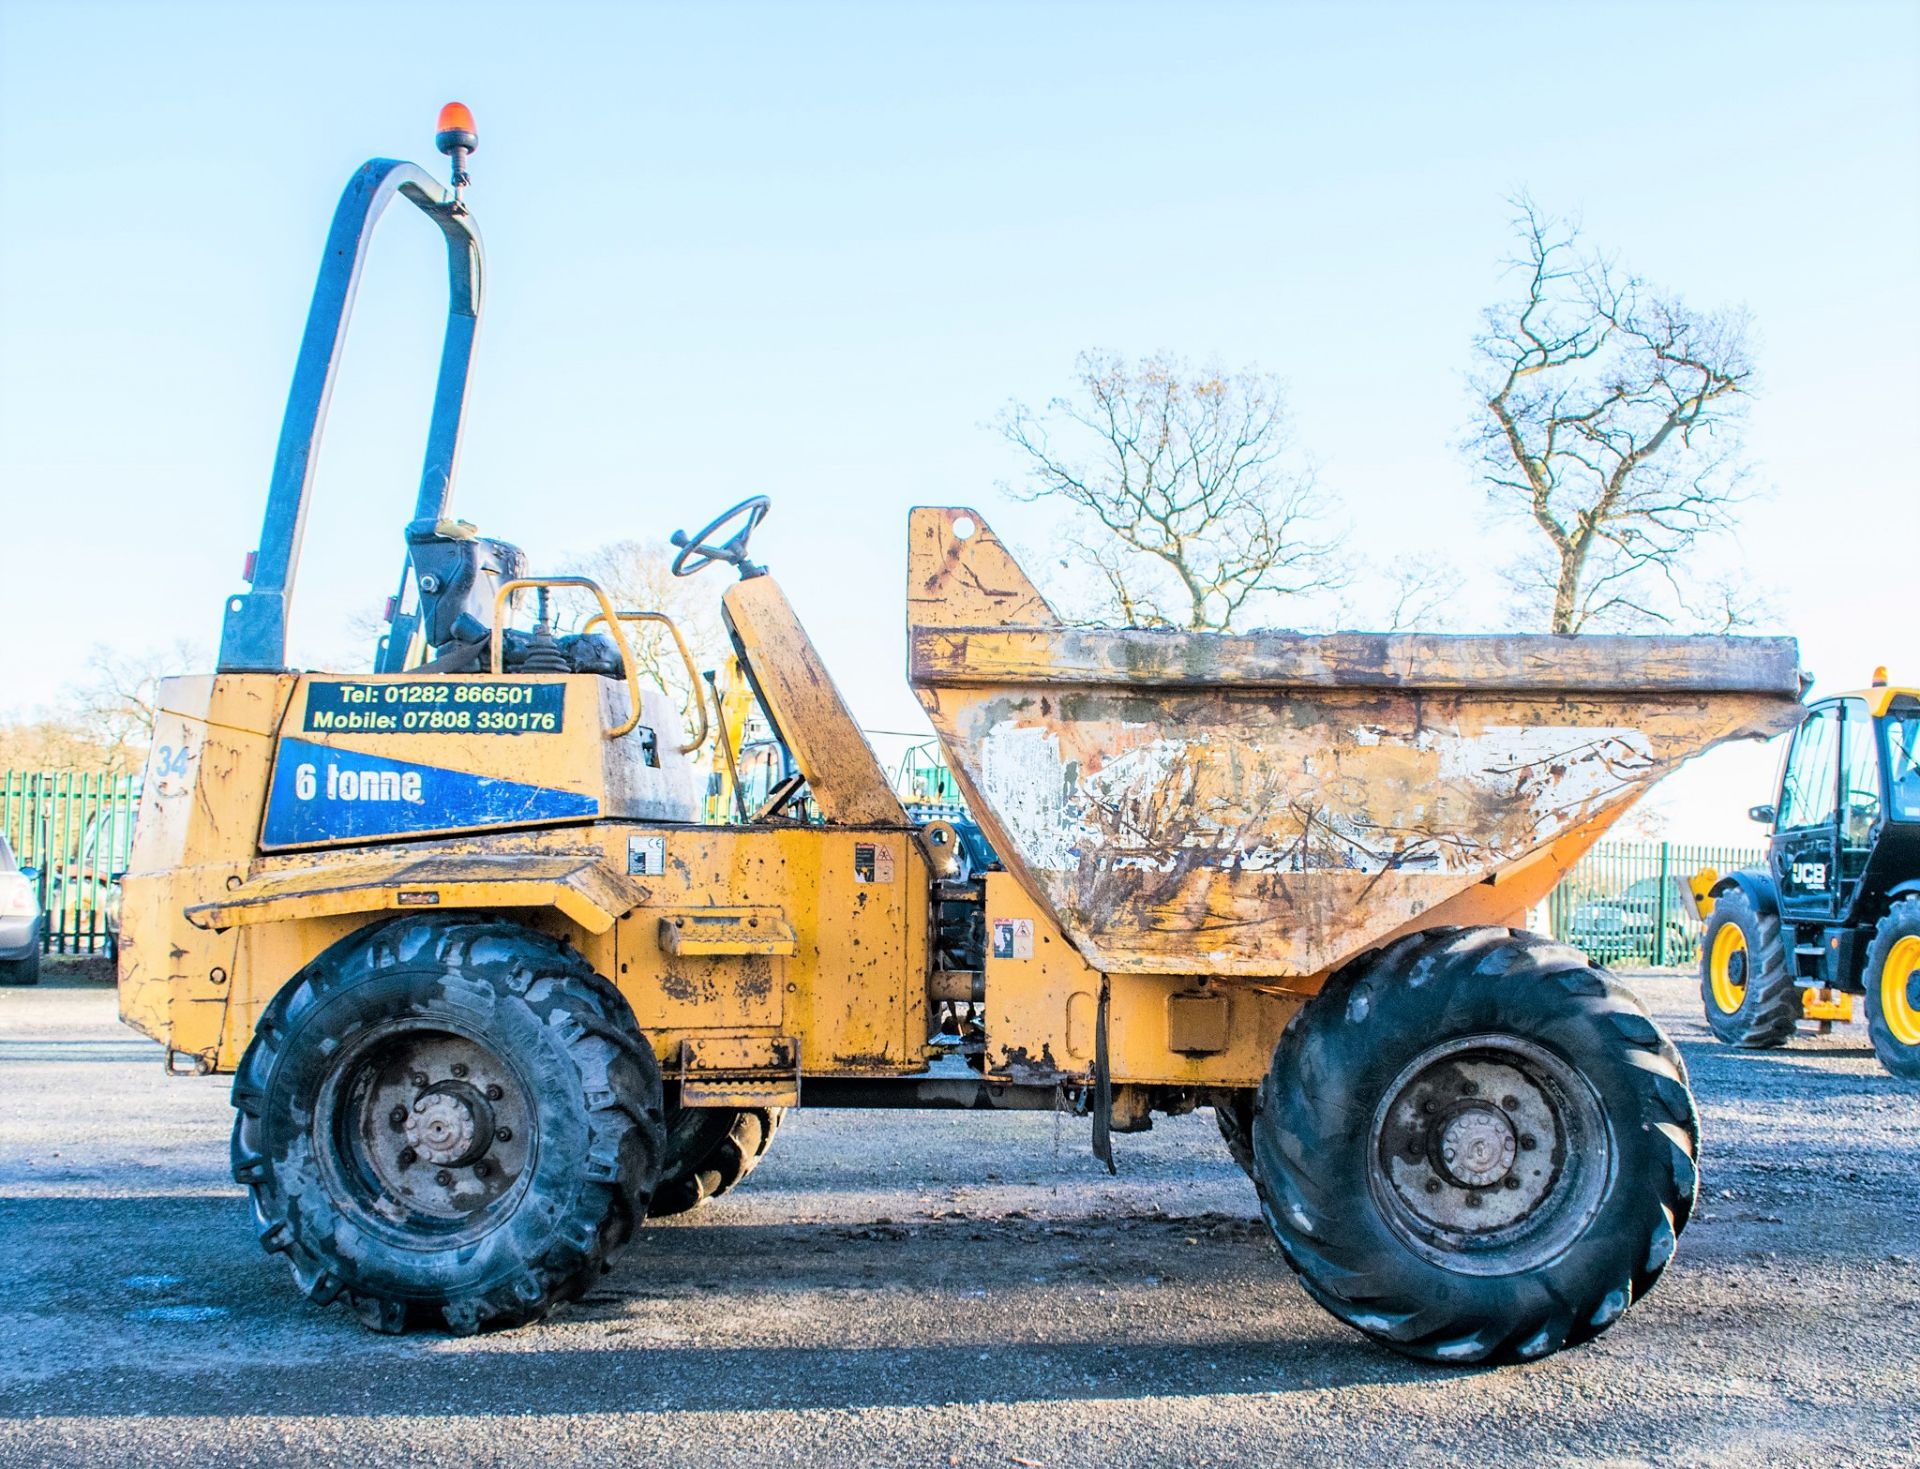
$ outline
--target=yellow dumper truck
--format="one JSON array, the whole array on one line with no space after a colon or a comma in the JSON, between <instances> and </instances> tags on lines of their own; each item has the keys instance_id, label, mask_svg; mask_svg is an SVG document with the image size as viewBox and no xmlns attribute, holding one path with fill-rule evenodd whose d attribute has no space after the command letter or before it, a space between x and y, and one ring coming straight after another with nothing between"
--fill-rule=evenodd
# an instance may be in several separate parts
<instances>
[{"instance_id":1,"label":"yellow dumper truck","mask_svg":"<svg viewBox=\"0 0 1920 1469\"><path fill-rule=\"evenodd\" d=\"M732 566L721 608L743 672L795 775L723 825L703 820L701 746L728 740L637 677L631 633L660 615L614 605L590 582L530 575L518 550L449 517L449 496L479 299L479 242L463 195L472 121L450 108L439 139L456 163L451 190L408 163L371 161L341 199L298 362L249 591L228 598L217 671L165 685L123 905L119 984L124 1019L163 1044L170 1067L234 1073L233 1175L249 1189L259 1237L314 1302L344 1301L370 1328L471 1330L530 1321L583 1292L649 1215L687 1208L744 1177L790 1106L1076 1109L1111 1167L1111 1134L1211 1106L1292 1269L1333 1314L1404 1354L1453 1363L1534 1358L1593 1335L1651 1287L1671 1257L1696 1193L1697 1117L1678 1056L1631 996L1578 953L1514 926L1647 785L1718 740L1775 733L1799 716L1797 652L1788 640L1194 634L1065 626L976 511L912 511L907 599L911 679L981 829L909 819L777 582L747 555L767 502L751 500L679 544L676 572ZM446 233L453 290L421 490L374 672L344 675L287 668L284 636L320 424L369 230L393 196L416 205ZM598 616L578 633L555 632L551 598L589 598Z\"/></svg>"}]
</instances>

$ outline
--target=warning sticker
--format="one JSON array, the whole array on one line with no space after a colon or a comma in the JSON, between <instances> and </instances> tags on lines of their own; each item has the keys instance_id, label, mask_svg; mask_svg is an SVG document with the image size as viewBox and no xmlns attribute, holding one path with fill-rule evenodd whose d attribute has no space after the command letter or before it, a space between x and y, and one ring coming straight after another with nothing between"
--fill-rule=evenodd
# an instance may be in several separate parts
<instances>
[{"instance_id":1,"label":"warning sticker","mask_svg":"<svg viewBox=\"0 0 1920 1469\"><path fill-rule=\"evenodd\" d=\"M665 836L635 836L628 839L628 875L660 876L664 874Z\"/></svg>"},{"instance_id":2,"label":"warning sticker","mask_svg":"<svg viewBox=\"0 0 1920 1469\"><path fill-rule=\"evenodd\" d=\"M1032 919L994 919L991 924L992 932L991 957L1001 960L1030 960L1033 956L1034 925Z\"/></svg>"},{"instance_id":3,"label":"warning sticker","mask_svg":"<svg viewBox=\"0 0 1920 1469\"><path fill-rule=\"evenodd\" d=\"M856 844L854 848L854 874L857 882L868 883L892 883L895 877L893 852L889 847L876 844Z\"/></svg>"}]
</instances>

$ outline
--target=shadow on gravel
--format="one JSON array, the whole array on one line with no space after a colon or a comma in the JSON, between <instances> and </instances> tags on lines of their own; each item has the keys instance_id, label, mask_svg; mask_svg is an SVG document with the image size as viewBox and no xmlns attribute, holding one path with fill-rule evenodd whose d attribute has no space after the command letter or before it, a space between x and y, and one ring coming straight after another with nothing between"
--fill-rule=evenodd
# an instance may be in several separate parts
<instances>
[{"instance_id":1,"label":"shadow on gravel","mask_svg":"<svg viewBox=\"0 0 1920 1469\"><path fill-rule=\"evenodd\" d=\"M0 1418L88 1417L103 1413L177 1417L330 1416L440 1416L516 1417L607 1413L869 1408L1282 1393L1439 1380L1464 1382L1477 1374L1468 1369L1432 1369L1348 1345L1348 1339L1313 1343L1191 1342L1142 1350L1124 1343L1027 1343L989 1346L712 1348L652 1347L487 1351L326 1363L300 1372L254 1373L241 1364L162 1374L148 1371L131 1387L127 1372L81 1371L0 1398Z\"/></svg>"},{"instance_id":2,"label":"shadow on gravel","mask_svg":"<svg viewBox=\"0 0 1920 1469\"><path fill-rule=\"evenodd\" d=\"M115 966L103 956L43 956L39 985L40 989L98 989L111 987L116 983Z\"/></svg>"},{"instance_id":3,"label":"shadow on gravel","mask_svg":"<svg viewBox=\"0 0 1920 1469\"><path fill-rule=\"evenodd\" d=\"M472 1341L425 1332L392 1339L366 1333L338 1306L322 1310L300 1300L281 1265L259 1253L237 1200L7 1200L8 1227L43 1244L30 1279L11 1269L0 1283L18 1315L59 1325L74 1361L30 1367L0 1390L0 1418L136 1415L526 1415L673 1410L844 1409L1083 1399L1269 1393L1473 1377L1472 1370L1428 1368L1390 1356L1325 1317L1302 1298L1256 1222L1215 1216L1122 1216L1096 1221L950 1219L862 1225L688 1226L648 1231L599 1288L540 1327ZM1179 1328L1181 1302L1217 1303L1222 1292L1243 1303L1244 1323L1197 1319ZM753 1345L725 1346L742 1314L765 1308ZM843 1345L832 1338L851 1318L865 1339L896 1337L901 1345ZM815 1309L807 1297L840 1302L837 1314Z\"/></svg>"},{"instance_id":4,"label":"shadow on gravel","mask_svg":"<svg viewBox=\"0 0 1920 1469\"><path fill-rule=\"evenodd\" d=\"M34 1039L0 1038L0 1060L28 1064L46 1064L76 1062L112 1062L119 1063L148 1061L158 1054L152 1043L142 1038L129 1035L125 1040L117 1037L83 1038L48 1038Z\"/></svg>"}]
</instances>

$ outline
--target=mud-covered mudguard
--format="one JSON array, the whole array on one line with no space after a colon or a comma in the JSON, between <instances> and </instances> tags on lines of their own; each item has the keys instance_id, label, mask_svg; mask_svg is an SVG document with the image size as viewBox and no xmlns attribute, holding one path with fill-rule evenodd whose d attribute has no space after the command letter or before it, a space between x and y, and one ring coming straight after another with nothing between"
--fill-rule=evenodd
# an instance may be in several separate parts
<instances>
[{"instance_id":1,"label":"mud-covered mudguard","mask_svg":"<svg viewBox=\"0 0 1920 1469\"><path fill-rule=\"evenodd\" d=\"M1770 875L1763 871L1743 870L1725 874L1719 878L1712 889L1712 894L1716 899L1725 892L1737 889L1749 900L1757 914L1764 916L1777 916L1779 911L1774 883Z\"/></svg>"}]
</instances>

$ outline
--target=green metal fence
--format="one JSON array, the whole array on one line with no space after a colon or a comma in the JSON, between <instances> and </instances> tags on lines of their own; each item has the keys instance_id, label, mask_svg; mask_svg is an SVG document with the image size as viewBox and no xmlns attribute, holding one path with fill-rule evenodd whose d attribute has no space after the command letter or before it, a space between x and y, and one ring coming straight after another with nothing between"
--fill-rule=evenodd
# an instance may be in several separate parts
<instances>
[{"instance_id":1,"label":"green metal fence","mask_svg":"<svg viewBox=\"0 0 1920 1469\"><path fill-rule=\"evenodd\" d=\"M0 771L0 829L21 865L40 869L39 894L45 917L43 947L52 953L90 953L107 948L109 902L114 879L127 865L141 778L83 771Z\"/></svg>"},{"instance_id":2,"label":"green metal fence","mask_svg":"<svg viewBox=\"0 0 1920 1469\"><path fill-rule=\"evenodd\" d=\"M1704 924L1695 916L1687 881L1704 866L1722 873L1765 864L1763 848L1654 842L1597 844L1549 895L1548 929L1555 938L1575 945L1597 962L1618 966L1648 965L1658 968L1696 963Z\"/></svg>"}]
</instances>

